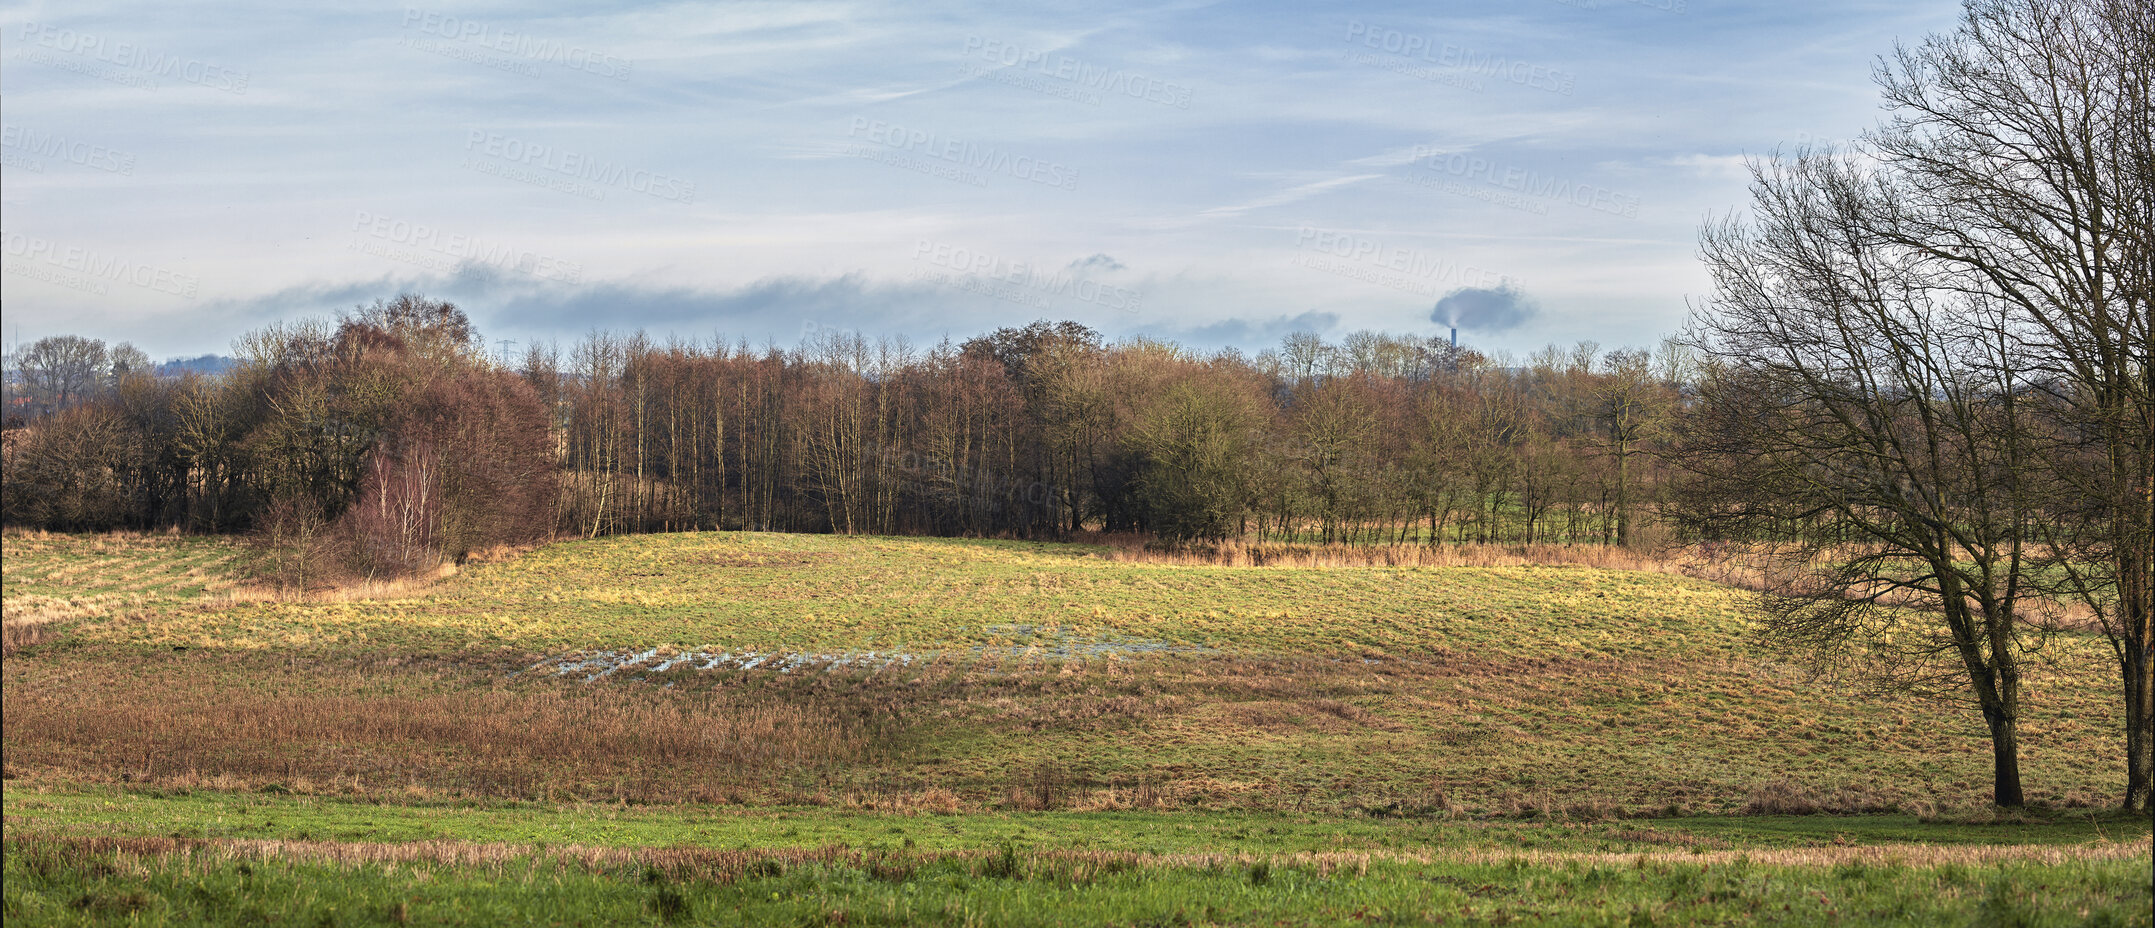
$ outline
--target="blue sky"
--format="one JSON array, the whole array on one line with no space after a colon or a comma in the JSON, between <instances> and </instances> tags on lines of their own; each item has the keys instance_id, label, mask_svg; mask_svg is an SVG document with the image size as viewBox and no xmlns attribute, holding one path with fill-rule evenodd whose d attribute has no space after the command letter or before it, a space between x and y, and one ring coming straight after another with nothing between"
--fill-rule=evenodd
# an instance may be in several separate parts
<instances>
[{"instance_id":1,"label":"blue sky","mask_svg":"<svg viewBox=\"0 0 2155 928\"><path fill-rule=\"evenodd\" d=\"M77 2L0 4L1 297L11 344L63 331L137 343L156 357L227 351L233 337L272 320L326 315L408 290L458 301L492 340L570 339L595 328L788 345L823 326L930 342L1043 318L1075 320L1105 332L1262 349L1296 328L1334 337L1359 328L1434 334L1437 301L1461 289L1495 291L1530 311L1469 319L1461 341L1515 353L1552 343L1649 344L1676 330L1707 285L1694 253L1700 221L1743 204L1745 155L1855 136L1878 119L1871 64L1895 43L1951 28L1954 2L1723 3L1712 0L1549 0L1440 4L1202 4L1019 11L1000 4L686 3L580 9L540 4L111 4Z\"/></svg>"}]
</instances>

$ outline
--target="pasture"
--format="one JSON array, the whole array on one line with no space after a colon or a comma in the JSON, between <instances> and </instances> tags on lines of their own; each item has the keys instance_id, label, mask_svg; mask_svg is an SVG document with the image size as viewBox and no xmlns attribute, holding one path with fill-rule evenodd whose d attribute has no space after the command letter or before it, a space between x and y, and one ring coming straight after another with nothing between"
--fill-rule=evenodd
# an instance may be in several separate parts
<instances>
[{"instance_id":1,"label":"pasture","mask_svg":"<svg viewBox=\"0 0 2155 928\"><path fill-rule=\"evenodd\" d=\"M1009 923L1056 916L1113 924L1513 917L1526 924L1631 920L1924 923L1984 918L2147 923L2149 824L2105 813L2122 788L2116 713L2100 640L2058 636L2031 681L2023 760L2032 810L2005 816L1987 810L1988 745L1975 712L1939 701L1875 696L1818 679L1752 639L1745 592L1666 573L1567 567L1226 567L1120 561L1100 547L1019 542L702 532L575 541L477 563L433 584L296 601L246 593L247 552L225 542L181 536L6 536L7 655L5 669L8 916L55 922L219 923L242 911L288 919L482 924L584 893L617 916L657 921Z\"/></svg>"}]
</instances>

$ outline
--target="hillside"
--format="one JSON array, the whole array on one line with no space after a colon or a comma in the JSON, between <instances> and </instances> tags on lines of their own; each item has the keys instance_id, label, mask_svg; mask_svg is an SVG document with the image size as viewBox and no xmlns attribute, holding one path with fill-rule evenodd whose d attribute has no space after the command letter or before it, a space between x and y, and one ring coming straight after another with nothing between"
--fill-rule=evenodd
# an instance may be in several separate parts
<instances>
[{"instance_id":1,"label":"hillside","mask_svg":"<svg viewBox=\"0 0 2155 928\"><path fill-rule=\"evenodd\" d=\"M1870 699L1813 680L1749 640L1745 593L1682 577L1578 568L1221 568L1122 563L1081 545L707 532L569 542L486 564L406 595L304 603L150 598L119 614L88 618L6 667L11 773L94 780L197 778L255 787L305 777L315 790L535 796L1024 808L1200 807L1574 815L1822 809L1927 811L1981 804L1988 766L1980 720L1970 710L1908 698ZM2050 805L2107 805L2119 789L2115 724L2095 642L2061 639L2032 686L2024 762L2032 799ZM9 539L9 595L39 595L47 563L83 557L51 543ZM127 722L140 686L155 686L166 721L145 733ZM384 723L407 711L432 721ZM183 551L199 542L147 539Z\"/></svg>"}]
</instances>

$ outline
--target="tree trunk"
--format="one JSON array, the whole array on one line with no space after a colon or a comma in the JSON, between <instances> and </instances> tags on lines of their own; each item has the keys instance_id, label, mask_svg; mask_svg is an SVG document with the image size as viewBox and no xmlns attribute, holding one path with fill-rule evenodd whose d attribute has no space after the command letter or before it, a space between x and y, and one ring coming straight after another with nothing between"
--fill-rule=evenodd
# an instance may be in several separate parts
<instances>
[{"instance_id":1,"label":"tree trunk","mask_svg":"<svg viewBox=\"0 0 2155 928\"><path fill-rule=\"evenodd\" d=\"M2128 812L2145 813L2150 810L2151 783L2155 783L2155 738L2150 735L2155 722L2155 679L2150 678L2149 655L2146 646L2128 647L2123 652L2122 669L2125 694L2126 755L2127 779L2124 807ZM2143 615L2138 621L2145 623L2148 619ZM2126 616L2128 622L2135 617Z\"/></svg>"},{"instance_id":2,"label":"tree trunk","mask_svg":"<svg viewBox=\"0 0 2155 928\"><path fill-rule=\"evenodd\" d=\"M2018 720L2012 715L1994 708L1985 708L1985 714L1991 736L1994 760L1994 803L2000 807L2017 808L2025 805L2017 754Z\"/></svg>"}]
</instances>

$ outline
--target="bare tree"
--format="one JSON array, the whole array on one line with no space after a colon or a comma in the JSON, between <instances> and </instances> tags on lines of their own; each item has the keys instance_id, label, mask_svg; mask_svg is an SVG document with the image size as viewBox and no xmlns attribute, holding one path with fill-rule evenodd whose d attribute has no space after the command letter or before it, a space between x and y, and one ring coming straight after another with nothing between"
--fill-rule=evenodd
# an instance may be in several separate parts
<instances>
[{"instance_id":1,"label":"bare tree","mask_svg":"<svg viewBox=\"0 0 2155 928\"><path fill-rule=\"evenodd\" d=\"M1615 468L1611 480L1614 539L1618 545L1627 546L1633 543L1634 515L1634 494L1638 481L1636 472L1644 445L1665 424L1669 409L1669 395L1663 386L1652 376L1650 355L1642 350L1622 350L1610 353L1604 360L1605 374L1596 384L1594 417L1605 429L1598 441Z\"/></svg>"},{"instance_id":2,"label":"bare tree","mask_svg":"<svg viewBox=\"0 0 2155 928\"><path fill-rule=\"evenodd\" d=\"M2155 113L2155 11L2139 0L1983 0L1970 3L1958 29L1895 54L1878 73L1891 118L1871 139L1895 186L1896 216L1877 231L1922 257L1941 284L1995 303L1997 312L1976 324L1987 338L2019 348L1994 362L2016 364L2052 426L2037 461L2048 466L2049 493L2041 520L2055 590L2090 607L2115 650L2123 686L2127 771L2126 808L2145 812L2155 776L2155 676L2150 673L2150 621L2155 611L2155 351L2150 350L2155 288Z\"/></svg>"},{"instance_id":3,"label":"bare tree","mask_svg":"<svg viewBox=\"0 0 2155 928\"><path fill-rule=\"evenodd\" d=\"M1824 670L1860 670L1860 678L1891 688L1967 696L1983 715L1993 745L1995 803L2022 805L2018 750L2023 657L2041 636L2026 611L2036 501L2027 482L2031 445L2010 347L1986 336L2001 315L1995 300L1951 288L1919 253L1878 233L1899 215L1894 193L1861 158L1813 152L1754 166L1752 219L1713 223L1702 234L1702 249L1716 292L1695 318L1696 343L1709 363L1679 461L1693 478L1681 517L1702 537L1742 539L1764 554L1769 580L1762 602L1769 635L1804 647Z\"/></svg>"},{"instance_id":4,"label":"bare tree","mask_svg":"<svg viewBox=\"0 0 2155 928\"><path fill-rule=\"evenodd\" d=\"M71 335L44 337L17 352L15 364L24 382L25 392L36 414L49 414L70 408L98 394L106 382L108 371L107 349L102 341Z\"/></svg>"}]
</instances>

